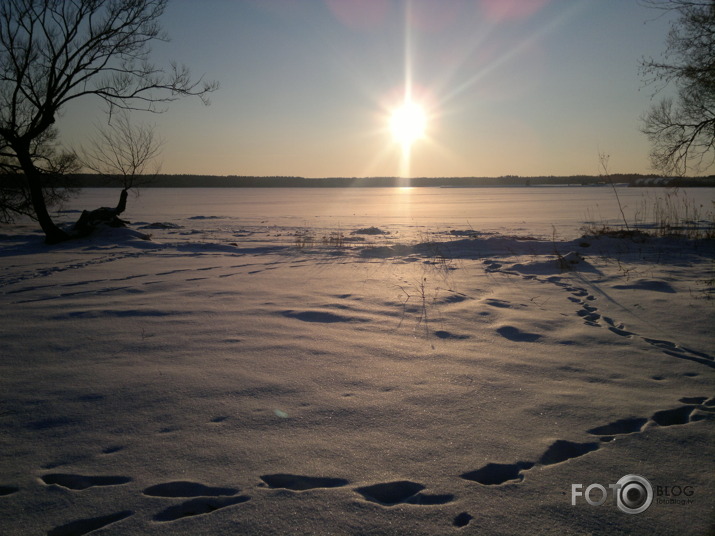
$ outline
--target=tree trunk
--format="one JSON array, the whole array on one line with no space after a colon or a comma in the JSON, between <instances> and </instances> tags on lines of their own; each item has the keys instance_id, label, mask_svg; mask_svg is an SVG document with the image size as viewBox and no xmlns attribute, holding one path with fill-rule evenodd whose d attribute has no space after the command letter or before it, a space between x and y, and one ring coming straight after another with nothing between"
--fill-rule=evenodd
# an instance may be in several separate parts
<instances>
[{"instance_id":1,"label":"tree trunk","mask_svg":"<svg viewBox=\"0 0 715 536\"><path fill-rule=\"evenodd\" d=\"M122 190L118 204L115 208L103 207L90 211L85 210L75 224L74 229L80 236L86 236L92 233L98 224L103 223L113 227L122 227L126 225L125 222L118 217L126 208L126 203L128 195L128 191L126 188Z\"/></svg>"},{"instance_id":2,"label":"tree trunk","mask_svg":"<svg viewBox=\"0 0 715 536\"><path fill-rule=\"evenodd\" d=\"M126 226L124 222L118 217L126 208L128 193L126 188L122 190L119 201L116 207L112 208L103 207L92 211L84 211L75 225L72 233L65 232L54 223L48 211L43 190L42 179L42 174L35 166L29 154L29 150L24 151L15 149L16 155L25 175L29 189L32 203L36 218L45 234L45 244L54 244L90 234L98 224L103 223L115 227Z\"/></svg>"},{"instance_id":3,"label":"tree trunk","mask_svg":"<svg viewBox=\"0 0 715 536\"><path fill-rule=\"evenodd\" d=\"M116 208L115 209L115 215L118 216L126 209L126 204L128 196L128 189L124 188L120 194L120 199Z\"/></svg>"},{"instance_id":4,"label":"tree trunk","mask_svg":"<svg viewBox=\"0 0 715 536\"><path fill-rule=\"evenodd\" d=\"M58 227L53 221L47 209L42 184L42 178L41 174L34 165L28 154L23 154L19 151L15 151L26 178L28 185L35 215L37 220L45 234L45 242L48 244L55 244L69 239L70 235Z\"/></svg>"}]
</instances>

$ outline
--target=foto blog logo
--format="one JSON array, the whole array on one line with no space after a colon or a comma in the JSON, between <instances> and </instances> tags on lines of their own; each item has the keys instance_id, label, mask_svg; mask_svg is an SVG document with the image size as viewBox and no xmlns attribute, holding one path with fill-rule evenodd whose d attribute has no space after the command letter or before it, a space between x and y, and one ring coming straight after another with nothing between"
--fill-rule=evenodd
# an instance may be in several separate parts
<instances>
[{"instance_id":1,"label":"foto blog logo","mask_svg":"<svg viewBox=\"0 0 715 536\"><path fill-rule=\"evenodd\" d=\"M615 500L617 507L623 512L629 514L639 514L647 510L653 501L654 496L653 487L647 479L638 475L629 474L619 479L617 483L608 485L608 489L603 485L596 483L591 484L584 489L584 484L572 484L571 505L575 506L578 498L582 497L587 503L593 506L601 506L606 502L610 490Z\"/></svg>"}]
</instances>

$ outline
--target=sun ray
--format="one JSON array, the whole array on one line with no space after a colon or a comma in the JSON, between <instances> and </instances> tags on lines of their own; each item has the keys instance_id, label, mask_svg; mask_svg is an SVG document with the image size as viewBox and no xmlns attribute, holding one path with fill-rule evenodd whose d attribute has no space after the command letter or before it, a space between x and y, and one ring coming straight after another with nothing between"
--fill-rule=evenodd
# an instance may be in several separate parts
<instances>
[{"instance_id":1,"label":"sun ray","mask_svg":"<svg viewBox=\"0 0 715 536\"><path fill-rule=\"evenodd\" d=\"M528 35L503 52L482 69L476 72L469 78L442 96L441 103L443 104L455 98L477 84L498 68L531 48L540 40L573 17L577 11L584 9L585 4L575 2L562 11L559 15L530 35ZM465 47L465 59L486 41L493 27L483 31L481 37L475 40L471 47ZM445 77L444 83L448 81L449 77Z\"/></svg>"},{"instance_id":2,"label":"sun ray","mask_svg":"<svg viewBox=\"0 0 715 536\"><path fill-rule=\"evenodd\" d=\"M412 57L412 40L410 19L412 15L411 10L411 1L405 2L404 31L404 98L403 107L412 101L412 78L413 74ZM406 178L410 178L411 142L406 144L403 136L402 143L402 158L400 168L400 175ZM395 121L394 120L395 114L393 111L393 130ZM404 132L404 124L400 129ZM403 122L398 119L398 124Z\"/></svg>"}]
</instances>

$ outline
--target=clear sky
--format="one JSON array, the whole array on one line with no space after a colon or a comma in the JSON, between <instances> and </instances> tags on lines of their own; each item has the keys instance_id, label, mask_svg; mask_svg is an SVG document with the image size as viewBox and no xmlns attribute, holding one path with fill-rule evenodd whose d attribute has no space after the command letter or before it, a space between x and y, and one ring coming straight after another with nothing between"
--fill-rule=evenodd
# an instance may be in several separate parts
<instances>
[{"instance_id":1,"label":"clear sky","mask_svg":"<svg viewBox=\"0 0 715 536\"><path fill-rule=\"evenodd\" d=\"M195 75L218 80L222 86L206 108L195 98L173 103L164 115L139 114L134 121L153 123L164 142L162 173L233 175L294 175L308 177L566 175L599 173L599 152L609 154L610 173L649 173L649 142L639 130L640 118L652 103L653 87L644 87L639 74L639 60L645 56L658 57L663 52L670 18L633 0L172 0L161 22L172 42L153 45L153 61L163 66L173 59L187 64ZM65 143L76 145L92 133L92 123L103 119L97 103L87 100L67 108L59 124ZM409 146L396 140L390 126L391 116L408 94L425 115L424 135Z\"/></svg>"}]
</instances>

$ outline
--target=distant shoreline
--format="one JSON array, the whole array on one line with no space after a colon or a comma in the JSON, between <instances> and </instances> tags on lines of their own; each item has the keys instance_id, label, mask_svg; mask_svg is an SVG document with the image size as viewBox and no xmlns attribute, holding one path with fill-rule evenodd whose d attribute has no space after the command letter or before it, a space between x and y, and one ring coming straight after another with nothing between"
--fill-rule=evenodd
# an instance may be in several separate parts
<instances>
[{"instance_id":1,"label":"distant shoreline","mask_svg":"<svg viewBox=\"0 0 715 536\"><path fill-rule=\"evenodd\" d=\"M515 176L493 177L421 177L417 178L379 177L353 178L342 177L314 178L270 176L263 177L245 176L181 175L165 174L139 181L141 187L162 188L338 188L355 187L435 187L458 188L497 187L576 186L608 186L615 185L625 187L715 187L715 176L703 177L675 177L671 178L632 174L615 174L608 177L598 176L545 176L525 177ZM71 185L78 187L116 187L122 183L103 176L87 174L80 174L70 177Z\"/></svg>"}]
</instances>

